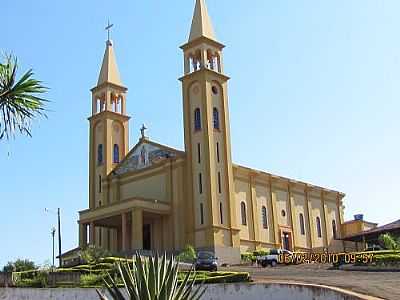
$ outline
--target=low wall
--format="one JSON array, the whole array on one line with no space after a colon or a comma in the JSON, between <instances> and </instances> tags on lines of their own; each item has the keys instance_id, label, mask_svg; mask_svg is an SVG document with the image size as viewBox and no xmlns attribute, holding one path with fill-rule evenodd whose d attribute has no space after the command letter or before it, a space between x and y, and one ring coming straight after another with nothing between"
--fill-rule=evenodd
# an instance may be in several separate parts
<instances>
[{"instance_id":1,"label":"low wall","mask_svg":"<svg viewBox=\"0 0 400 300\"><path fill-rule=\"evenodd\" d=\"M379 298L364 296L339 289L316 285L306 284L286 284L282 283L248 284L240 283L242 284L224 284L208 285L206 292L202 300L240 300L244 299L251 300L253 299L258 300L262 299L273 300L287 300L291 299L300 300L379 300ZM96 289L68 288L44 289L21 288L0 288L0 300L44 300L48 299L57 300L100 300L95 290Z\"/></svg>"},{"instance_id":2,"label":"low wall","mask_svg":"<svg viewBox=\"0 0 400 300\"><path fill-rule=\"evenodd\" d=\"M0 288L5 287L12 286L12 273L6 273L0 272Z\"/></svg>"}]
</instances>

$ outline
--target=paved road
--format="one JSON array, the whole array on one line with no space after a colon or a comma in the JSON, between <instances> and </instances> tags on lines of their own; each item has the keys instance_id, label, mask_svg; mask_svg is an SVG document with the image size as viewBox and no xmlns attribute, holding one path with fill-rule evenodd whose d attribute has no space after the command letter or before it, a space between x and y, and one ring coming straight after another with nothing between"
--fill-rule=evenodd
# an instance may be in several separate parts
<instances>
[{"instance_id":1,"label":"paved road","mask_svg":"<svg viewBox=\"0 0 400 300\"><path fill-rule=\"evenodd\" d=\"M254 281L263 281L284 280L320 284L338 287L368 295L393 300L400 300L400 272L372 272L352 271L330 270L331 265L317 264L302 264L304 265L278 266L274 268L269 267L265 268L257 267L230 267L229 270L234 271L244 271L250 273Z\"/></svg>"}]
</instances>

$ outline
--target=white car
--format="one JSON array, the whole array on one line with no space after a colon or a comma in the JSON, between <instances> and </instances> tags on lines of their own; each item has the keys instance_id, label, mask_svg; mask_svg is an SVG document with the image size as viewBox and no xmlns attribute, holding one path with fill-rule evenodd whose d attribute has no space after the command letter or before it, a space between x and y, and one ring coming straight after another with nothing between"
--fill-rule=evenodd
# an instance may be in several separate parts
<instances>
[{"instance_id":1,"label":"white car","mask_svg":"<svg viewBox=\"0 0 400 300\"><path fill-rule=\"evenodd\" d=\"M282 262L282 255L290 255L290 257L293 253L290 251L283 249L271 249L270 252L270 254L263 256L257 257L257 263L263 267L267 267L269 264L271 267L275 267L277 264Z\"/></svg>"}]
</instances>

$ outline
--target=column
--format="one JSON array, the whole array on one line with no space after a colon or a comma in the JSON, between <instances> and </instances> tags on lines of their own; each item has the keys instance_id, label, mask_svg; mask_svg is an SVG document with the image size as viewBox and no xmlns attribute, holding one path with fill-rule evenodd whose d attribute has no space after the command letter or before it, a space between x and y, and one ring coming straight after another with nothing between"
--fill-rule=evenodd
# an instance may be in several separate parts
<instances>
[{"instance_id":1,"label":"column","mask_svg":"<svg viewBox=\"0 0 400 300\"><path fill-rule=\"evenodd\" d=\"M205 49L201 49L201 59L200 63L201 61L200 69L205 68L207 68L207 50Z\"/></svg>"},{"instance_id":2,"label":"column","mask_svg":"<svg viewBox=\"0 0 400 300\"><path fill-rule=\"evenodd\" d=\"M139 250L143 249L143 210L139 208L134 208L132 211L132 217L131 240L132 250Z\"/></svg>"},{"instance_id":3,"label":"column","mask_svg":"<svg viewBox=\"0 0 400 300\"><path fill-rule=\"evenodd\" d=\"M184 58L184 73L186 74L190 73L190 57L187 55L185 55Z\"/></svg>"},{"instance_id":4,"label":"column","mask_svg":"<svg viewBox=\"0 0 400 300\"><path fill-rule=\"evenodd\" d=\"M218 58L219 72L222 73L224 72L223 66L223 62L222 51L218 51Z\"/></svg>"},{"instance_id":5,"label":"column","mask_svg":"<svg viewBox=\"0 0 400 300\"><path fill-rule=\"evenodd\" d=\"M83 224L79 223L79 247L81 248L85 248L87 244L87 224Z\"/></svg>"},{"instance_id":6,"label":"column","mask_svg":"<svg viewBox=\"0 0 400 300\"><path fill-rule=\"evenodd\" d=\"M122 251L128 251L128 247L127 226L127 215L126 213L122 213L121 218L122 216L122 228L121 232L122 244Z\"/></svg>"},{"instance_id":7,"label":"column","mask_svg":"<svg viewBox=\"0 0 400 300\"><path fill-rule=\"evenodd\" d=\"M95 227L94 222L91 222L89 226L89 244L91 245L95 245Z\"/></svg>"},{"instance_id":8,"label":"column","mask_svg":"<svg viewBox=\"0 0 400 300\"><path fill-rule=\"evenodd\" d=\"M92 97L92 115L96 115L94 114L98 113L97 110L97 97L98 96L94 95Z\"/></svg>"}]
</instances>

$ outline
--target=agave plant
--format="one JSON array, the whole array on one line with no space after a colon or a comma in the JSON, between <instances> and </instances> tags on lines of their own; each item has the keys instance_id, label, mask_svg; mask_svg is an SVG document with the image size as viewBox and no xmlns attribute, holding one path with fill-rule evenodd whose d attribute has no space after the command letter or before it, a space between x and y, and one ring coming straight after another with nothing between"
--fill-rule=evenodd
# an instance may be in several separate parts
<instances>
[{"instance_id":1,"label":"agave plant","mask_svg":"<svg viewBox=\"0 0 400 300\"><path fill-rule=\"evenodd\" d=\"M10 55L6 55L4 62L0 62L0 140L3 138L9 139L10 137L14 136L16 131L31 136L31 121L38 116L45 116L44 107L46 100L37 96L46 92L47 88L43 86L41 82L33 78L33 74L32 70L28 70L19 80L16 79L18 66L17 59Z\"/></svg>"},{"instance_id":2,"label":"agave plant","mask_svg":"<svg viewBox=\"0 0 400 300\"><path fill-rule=\"evenodd\" d=\"M109 273L104 280L106 288L111 296L115 300L193 300L198 300L204 295L205 289L202 284L195 287L196 277L196 273L193 269L188 272L182 281L178 281L179 263L173 257L168 260L166 254L160 259L157 255L153 258L151 257L145 261L137 254L132 266L127 263L118 263L117 266L124 288L120 289L114 278ZM98 290L97 291L101 300L110 300Z\"/></svg>"}]
</instances>

